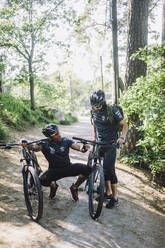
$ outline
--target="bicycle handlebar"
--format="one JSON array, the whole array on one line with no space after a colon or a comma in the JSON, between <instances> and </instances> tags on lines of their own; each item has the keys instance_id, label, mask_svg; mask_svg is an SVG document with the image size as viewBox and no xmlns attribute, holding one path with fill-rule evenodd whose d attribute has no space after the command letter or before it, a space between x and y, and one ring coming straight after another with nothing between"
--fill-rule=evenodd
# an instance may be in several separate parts
<instances>
[{"instance_id":1,"label":"bicycle handlebar","mask_svg":"<svg viewBox=\"0 0 165 248\"><path fill-rule=\"evenodd\" d=\"M4 147L4 148L8 149L14 146L18 146L21 144L17 143L0 143L0 147ZM25 139L26 143L26 144L30 145L31 144L38 143L47 139L42 139L40 140L33 141L31 142L27 142Z\"/></svg>"},{"instance_id":2,"label":"bicycle handlebar","mask_svg":"<svg viewBox=\"0 0 165 248\"><path fill-rule=\"evenodd\" d=\"M72 137L72 139L74 139L80 141L80 143L86 144L97 145L108 145L105 143L101 143L103 142L89 140L76 137Z\"/></svg>"},{"instance_id":3,"label":"bicycle handlebar","mask_svg":"<svg viewBox=\"0 0 165 248\"><path fill-rule=\"evenodd\" d=\"M16 143L11 144L5 143L0 143L0 146L5 146L3 147L10 146L19 146L19 144L14 144Z\"/></svg>"},{"instance_id":4,"label":"bicycle handlebar","mask_svg":"<svg viewBox=\"0 0 165 248\"><path fill-rule=\"evenodd\" d=\"M80 138L76 137L72 137L72 139L79 140L80 142L81 143L86 144L90 144L94 146L95 145L104 145L102 146L106 145L110 145L115 146L119 149L120 145L119 143L115 143L109 144L97 141L94 141Z\"/></svg>"},{"instance_id":5,"label":"bicycle handlebar","mask_svg":"<svg viewBox=\"0 0 165 248\"><path fill-rule=\"evenodd\" d=\"M31 145L32 144L41 142L46 140L48 139L43 139L34 141L30 142L26 142L26 139L25 142L26 144Z\"/></svg>"}]
</instances>

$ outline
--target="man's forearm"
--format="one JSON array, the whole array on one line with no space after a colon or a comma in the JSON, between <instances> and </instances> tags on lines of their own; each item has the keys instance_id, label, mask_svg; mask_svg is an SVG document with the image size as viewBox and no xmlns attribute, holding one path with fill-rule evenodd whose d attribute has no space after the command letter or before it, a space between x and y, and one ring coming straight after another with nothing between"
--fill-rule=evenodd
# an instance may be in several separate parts
<instances>
[{"instance_id":1,"label":"man's forearm","mask_svg":"<svg viewBox=\"0 0 165 248\"><path fill-rule=\"evenodd\" d=\"M41 151L41 146L37 145L28 145L28 149L36 152Z\"/></svg>"},{"instance_id":2,"label":"man's forearm","mask_svg":"<svg viewBox=\"0 0 165 248\"><path fill-rule=\"evenodd\" d=\"M94 138L96 141L96 126L94 124Z\"/></svg>"},{"instance_id":3,"label":"man's forearm","mask_svg":"<svg viewBox=\"0 0 165 248\"><path fill-rule=\"evenodd\" d=\"M128 129L128 126L126 122L125 122L122 129L122 137L125 138L126 138L127 133Z\"/></svg>"}]
</instances>

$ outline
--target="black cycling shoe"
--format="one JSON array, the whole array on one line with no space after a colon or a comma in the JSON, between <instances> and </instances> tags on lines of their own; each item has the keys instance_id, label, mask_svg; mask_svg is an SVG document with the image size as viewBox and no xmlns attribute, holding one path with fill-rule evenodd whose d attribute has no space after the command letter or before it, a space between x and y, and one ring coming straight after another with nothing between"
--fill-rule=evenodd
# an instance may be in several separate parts
<instances>
[{"instance_id":1,"label":"black cycling shoe","mask_svg":"<svg viewBox=\"0 0 165 248\"><path fill-rule=\"evenodd\" d=\"M58 187L58 183L57 185L55 182L52 182L52 185L50 187L50 192L48 197L51 199L55 198Z\"/></svg>"},{"instance_id":2,"label":"black cycling shoe","mask_svg":"<svg viewBox=\"0 0 165 248\"><path fill-rule=\"evenodd\" d=\"M112 197L108 203L106 204L106 208L111 209L115 207L118 207L119 206L118 199L116 199Z\"/></svg>"},{"instance_id":3,"label":"black cycling shoe","mask_svg":"<svg viewBox=\"0 0 165 248\"><path fill-rule=\"evenodd\" d=\"M104 200L109 200L113 198L112 194L108 195L105 193L104 194Z\"/></svg>"},{"instance_id":4,"label":"black cycling shoe","mask_svg":"<svg viewBox=\"0 0 165 248\"><path fill-rule=\"evenodd\" d=\"M106 201L111 199L112 198L112 194L108 195L105 193L104 194L104 202L106 202ZM99 201L99 196L94 200Z\"/></svg>"}]
</instances>

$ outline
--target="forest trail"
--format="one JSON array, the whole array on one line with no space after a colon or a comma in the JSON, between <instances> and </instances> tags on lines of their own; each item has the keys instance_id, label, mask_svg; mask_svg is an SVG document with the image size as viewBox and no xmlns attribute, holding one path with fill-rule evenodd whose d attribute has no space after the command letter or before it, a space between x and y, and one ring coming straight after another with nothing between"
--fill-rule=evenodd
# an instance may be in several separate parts
<instances>
[{"instance_id":1,"label":"forest trail","mask_svg":"<svg viewBox=\"0 0 165 248\"><path fill-rule=\"evenodd\" d=\"M139 170L117 162L116 166L119 182L118 186L119 194L119 207L111 210L103 208L102 215L98 221L94 221L89 217L88 208L88 198L84 191L79 192L80 201L76 203L71 200L69 189L70 186L77 178L68 178L58 181L59 187L56 198L53 200L48 199L48 188L44 188L44 205L43 216L39 224L32 221L27 215L23 194L21 168L19 161L21 156L19 148L11 150L1 150L0 157L0 248L98 248L165 248L165 188L160 188L155 184L151 182L147 174ZM62 136L72 137L73 136L83 137L88 139L92 139L92 128L88 119L83 118L81 121L70 126L60 126ZM15 141L25 138L29 140L42 139L41 128L33 128L25 132L14 133ZM71 161L74 162L80 161L86 163L88 154L84 154L71 150ZM43 170L47 170L47 164L41 153L38 153L38 160Z\"/></svg>"}]
</instances>

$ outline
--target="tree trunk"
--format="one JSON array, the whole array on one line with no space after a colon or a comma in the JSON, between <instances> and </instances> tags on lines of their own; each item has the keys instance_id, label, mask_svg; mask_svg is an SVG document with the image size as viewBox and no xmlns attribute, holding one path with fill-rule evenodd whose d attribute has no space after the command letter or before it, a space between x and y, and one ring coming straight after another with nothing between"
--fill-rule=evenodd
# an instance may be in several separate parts
<instances>
[{"instance_id":1,"label":"tree trunk","mask_svg":"<svg viewBox=\"0 0 165 248\"><path fill-rule=\"evenodd\" d=\"M119 87L120 91L119 92L121 91L122 93L125 89L125 86L121 78L119 76ZM119 96L120 98L120 95Z\"/></svg>"},{"instance_id":2,"label":"tree trunk","mask_svg":"<svg viewBox=\"0 0 165 248\"><path fill-rule=\"evenodd\" d=\"M102 90L104 90L104 86L103 75L103 69L102 56L100 56L100 61L101 75L101 86Z\"/></svg>"},{"instance_id":3,"label":"tree trunk","mask_svg":"<svg viewBox=\"0 0 165 248\"><path fill-rule=\"evenodd\" d=\"M0 93L3 93L2 86L3 82L2 81L2 73L0 71Z\"/></svg>"},{"instance_id":4,"label":"tree trunk","mask_svg":"<svg viewBox=\"0 0 165 248\"><path fill-rule=\"evenodd\" d=\"M6 55L2 54L0 56L0 93L3 93L3 77L5 70L5 56Z\"/></svg>"},{"instance_id":5,"label":"tree trunk","mask_svg":"<svg viewBox=\"0 0 165 248\"><path fill-rule=\"evenodd\" d=\"M162 44L165 43L165 0L163 0L163 5L162 18Z\"/></svg>"},{"instance_id":6,"label":"tree trunk","mask_svg":"<svg viewBox=\"0 0 165 248\"><path fill-rule=\"evenodd\" d=\"M136 79L141 76L145 76L146 72L146 65L143 61L136 59L134 61L131 59L131 55L136 52L137 52L139 48L143 48L147 45L148 35L148 16L149 0L129 0L128 26L127 49L127 59L125 79L125 88L127 88L134 83L135 83ZM141 124L141 123L138 116L135 112L130 118L134 123L134 127L131 128L128 133L127 137L127 143L124 149L124 153L128 153L128 154L136 149L136 144L140 137L140 132L139 134L138 128Z\"/></svg>"},{"instance_id":7,"label":"tree trunk","mask_svg":"<svg viewBox=\"0 0 165 248\"><path fill-rule=\"evenodd\" d=\"M73 113L75 110L75 106L73 94L73 89L72 78L71 77L69 78L70 82L70 99L71 103L70 105L70 109Z\"/></svg>"},{"instance_id":8,"label":"tree trunk","mask_svg":"<svg viewBox=\"0 0 165 248\"><path fill-rule=\"evenodd\" d=\"M113 68L114 86L114 90L113 95L114 93L113 99L113 103L116 104L118 103L119 93L119 77L118 60L118 43L117 26L117 4L116 0L112 0L112 31L113 49Z\"/></svg>"},{"instance_id":9,"label":"tree trunk","mask_svg":"<svg viewBox=\"0 0 165 248\"><path fill-rule=\"evenodd\" d=\"M35 110L35 106L34 93L34 79L33 75L32 66L31 60L27 61L29 62L29 79L30 89L30 93L31 107L32 110Z\"/></svg>"},{"instance_id":10,"label":"tree trunk","mask_svg":"<svg viewBox=\"0 0 165 248\"><path fill-rule=\"evenodd\" d=\"M129 0L129 4L128 23L128 27L127 48L127 61L126 65L125 84L126 88L134 83L138 77L143 76L145 76L146 72L146 65L144 62L137 59L133 60L131 59L131 55L136 52L137 52L139 48L143 48L147 45L148 35L148 12L149 0Z\"/></svg>"}]
</instances>

